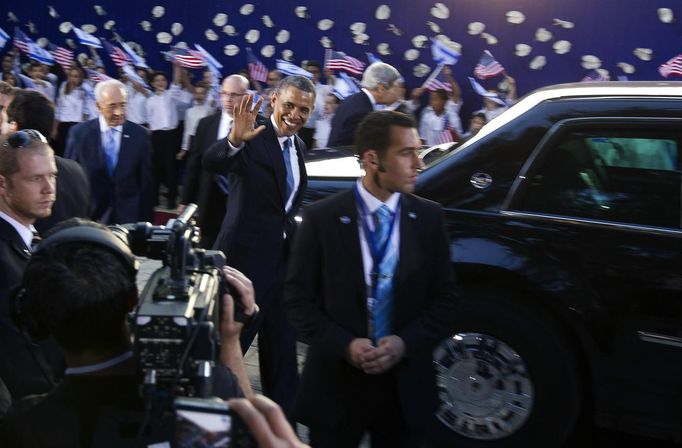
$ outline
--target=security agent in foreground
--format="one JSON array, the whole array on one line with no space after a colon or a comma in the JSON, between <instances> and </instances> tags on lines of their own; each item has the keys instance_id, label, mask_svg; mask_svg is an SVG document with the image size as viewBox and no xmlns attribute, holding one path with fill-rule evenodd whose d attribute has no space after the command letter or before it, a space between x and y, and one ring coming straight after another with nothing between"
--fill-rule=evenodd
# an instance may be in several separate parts
<instances>
[{"instance_id":1,"label":"security agent in foreground","mask_svg":"<svg viewBox=\"0 0 682 448\"><path fill-rule=\"evenodd\" d=\"M63 353L68 367L65 373L65 380L37 404L27 409L19 405L7 419L0 433L0 444L14 447L25 446L68 447L91 446L133 446L141 441L146 446L151 443L169 442L172 438L172 426L153 415L143 424L145 413L139 391L140 379L137 374L126 316L137 304L136 261L128 246L106 228L96 223L79 219L71 219L59 224L37 247L24 273L21 292L15 296L14 311L15 317L29 334L37 339L52 334ZM220 322L221 346L219 361L214 370L213 395L223 398L253 396L242 360L239 339L242 324L233 320L233 303L230 294L222 296L223 311ZM256 312L253 289L250 281L239 271L226 266L223 271L225 278L240 296L246 316Z\"/></svg>"}]
</instances>

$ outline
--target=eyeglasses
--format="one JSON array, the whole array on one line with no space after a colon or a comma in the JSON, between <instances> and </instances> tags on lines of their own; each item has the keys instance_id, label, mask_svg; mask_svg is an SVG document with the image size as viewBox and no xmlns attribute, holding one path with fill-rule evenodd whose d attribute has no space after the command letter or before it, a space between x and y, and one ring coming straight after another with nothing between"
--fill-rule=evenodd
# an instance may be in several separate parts
<instances>
[{"instance_id":1,"label":"eyeglasses","mask_svg":"<svg viewBox=\"0 0 682 448\"><path fill-rule=\"evenodd\" d=\"M233 93L221 91L220 92L221 95L231 99L234 98L239 98L245 95L247 93Z\"/></svg>"},{"instance_id":2,"label":"eyeglasses","mask_svg":"<svg viewBox=\"0 0 682 448\"><path fill-rule=\"evenodd\" d=\"M32 142L37 141L47 144L48 142L46 138L39 131L32 129L24 129L16 132L10 135L3 144L3 147L11 146L14 149L21 149L30 146Z\"/></svg>"}]
</instances>

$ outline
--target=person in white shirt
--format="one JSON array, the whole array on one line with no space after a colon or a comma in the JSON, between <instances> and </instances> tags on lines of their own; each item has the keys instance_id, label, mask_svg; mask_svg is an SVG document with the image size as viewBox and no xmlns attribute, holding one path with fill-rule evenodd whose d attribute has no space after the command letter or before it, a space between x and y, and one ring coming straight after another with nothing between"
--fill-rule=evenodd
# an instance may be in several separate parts
<instances>
[{"instance_id":1,"label":"person in white shirt","mask_svg":"<svg viewBox=\"0 0 682 448\"><path fill-rule=\"evenodd\" d=\"M146 98L151 95L151 91L145 86L136 81L128 78L124 73L121 79L125 84L128 94L128 99L127 120L146 127L148 121L146 113ZM147 81L147 73L145 69L137 68L136 72L143 80Z\"/></svg>"},{"instance_id":2,"label":"person in white shirt","mask_svg":"<svg viewBox=\"0 0 682 448\"><path fill-rule=\"evenodd\" d=\"M174 65L174 79L169 89L166 73L158 71L151 75L151 84L155 92L146 99L146 110L149 127L151 131L153 154L152 163L155 174L154 179L154 201L158 205L159 197L159 189L162 182L167 188L167 208L171 210L175 209L178 192L177 175L177 165L176 154L179 150L181 136L178 132L179 119L178 112L178 103L187 102L187 98L178 81L177 77L179 73L177 65Z\"/></svg>"},{"instance_id":3,"label":"person in white shirt","mask_svg":"<svg viewBox=\"0 0 682 448\"><path fill-rule=\"evenodd\" d=\"M430 92L429 105L424 110L421 115L419 132L422 139L426 145L430 146L443 143L455 141L463 134L462 124L459 115L459 111L460 105L448 99L448 93L443 88Z\"/></svg>"},{"instance_id":4,"label":"person in white shirt","mask_svg":"<svg viewBox=\"0 0 682 448\"><path fill-rule=\"evenodd\" d=\"M483 99L483 108L475 112L476 113L480 112L484 114L486 118L486 122L489 122L508 109L510 105L516 101L516 84L515 79L508 75L505 75L506 83L506 93L503 98L497 89L489 89L488 92L496 94L498 98L494 99L484 96Z\"/></svg>"},{"instance_id":5,"label":"person in white shirt","mask_svg":"<svg viewBox=\"0 0 682 448\"><path fill-rule=\"evenodd\" d=\"M190 142L196 133L197 126L200 120L214 112L216 109L207 103L208 88L203 82L199 82L194 88L194 94L193 96L195 105L186 110L183 136L181 146L181 151L176 155L179 160L183 159L190 147Z\"/></svg>"},{"instance_id":6,"label":"person in white shirt","mask_svg":"<svg viewBox=\"0 0 682 448\"><path fill-rule=\"evenodd\" d=\"M93 118L97 115L94 95L89 89L84 86L84 75L82 70L78 67L74 65L68 70L68 79L61 84L57 100L55 118L58 123L57 128L57 135L54 149L56 154L62 156L66 145L66 141L69 129L76 124Z\"/></svg>"},{"instance_id":7,"label":"person in white shirt","mask_svg":"<svg viewBox=\"0 0 682 448\"><path fill-rule=\"evenodd\" d=\"M305 142L307 147L311 148L315 147L314 140L314 135L318 121L322 119L323 112L328 94L333 93L333 86L321 83L321 65L319 61L314 60L310 60L305 64L304 68L313 75L313 82L315 86L316 94L316 98L315 107L304 127L299 132L299 137Z\"/></svg>"},{"instance_id":8,"label":"person in white shirt","mask_svg":"<svg viewBox=\"0 0 682 448\"><path fill-rule=\"evenodd\" d=\"M35 61L31 63L29 70L29 74L35 86L34 90L39 92L46 96L50 101L55 102L56 94L56 90L55 85L48 81L45 77L47 73L43 70L44 65Z\"/></svg>"},{"instance_id":9,"label":"person in white shirt","mask_svg":"<svg viewBox=\"0 0 682 448\"><path fill-rule=\"evenodd\" d=\"M340 99L332 93L330 93L325 96L324 100L323 113L316 123L314 137L314 144L313 148L326 148L327 146L329 136L331 129L331 122L333 117L340 102Z\"/></svg>"}]
</instances>

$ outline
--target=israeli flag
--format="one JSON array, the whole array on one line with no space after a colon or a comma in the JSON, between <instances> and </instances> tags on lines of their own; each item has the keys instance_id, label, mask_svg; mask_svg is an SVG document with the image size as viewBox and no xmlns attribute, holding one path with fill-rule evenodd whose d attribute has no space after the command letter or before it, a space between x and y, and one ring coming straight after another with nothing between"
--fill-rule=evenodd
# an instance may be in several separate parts
<instances>
[{"instance_id":1,"label":"israeli flag","mask_svg":"<svg viewBox=\"0 0 682 448\"><path fill-rule=\"evenodd\" d=\"M342 100L360 91L360 87L358 85L356 80L345 73L341 72L337 76L336 82L333 87L333 93L338 99Z\"/></svg>"},{"instance_id":2,"label":"israeli flag","mask_svg":"<svg viewBox=\"0 0 682 448\"><path fill-rule=\"evenodd\" d=\"M138 75L130 64L124 64L121 68L122 70L128 78L133 80L140 84L146 88L151 90L151 88L143 78L142 78Z\"/></svg>"},{"instance_id":3,"label":"israeli flag","mask_svg":"<svg viewBox=\"0 0 682 448\"><path fill-rule=\"evenodd\" d=\"M489 92L482 86L472 77L468 77L471 85L475 92L481 96L486 97L499 104L503 106L507 106L509 104L501 98L498 94L493 92Z\"/></svg>"},{"instance_id":4,"label":"israeli flag","mask_svg":"<svg viewBox=\"0 0 682 448\"><path fill-rule=\"evenodd\" d=\"M439 64L448 65L455 65L458 61L461 56L460 53L452 49L440 42L435 39L431 38L431 48L433 60Z\"/></svg>"},{"instance_id":5,"label":"israeli flag","mask_svg":"<svg viewBox=\"0 0 682 448\"><path fill-rule=\"evenodd\" d=\"M43 64L50 65L50 66L54 65L54 58L50 52L42 48L34 42L30 42L28 46L28 57Z\"/></svg>"},{"instance_id":6,"label":"israeli flag","mask_svg":"<svg viewBox=\"0 0 682 448\"><path fill-rule=\"evenodd\" d=\"M303 76L309 79L313 79L313 74L300 67L294 64L284 60L276 59L276 65L277 69L285 75L289 76L290 75L294 75Z\"/></svg>"},{"instance_id":7,"label":"israeli flag","mask_svg":"<svg viewBox=\"0 0 682 448\"><path fill-rule=\"evenodd\" d=\"M122 39L119 43L131 60L133 65L137 67L145 68L149 68L144 59L135 53L130 46L128 46Z\"/></svg>"},{"instance_id":8,"label":"israeli flag","mask_svg":"<svg viewBox=\"0 0 682 448\"><path fill-rule=\"evenodd\" d=\"M1 28L0 29L0 50L2 50L8 41L11 39L9 35Z\"/></svg>"},{"instance_id":9,"label":"israeli flag","mask_svg":"<svg viewBox=\"0 0 682 448\"><path fill-rule=\"evenodd\" d=\"M366 52L366 54L369 64L372 64L376 62L382 62L382 60L370 52Z\"/></svg>"},{"instance_id":10,"label":"israeli flag","mask_svg":"<svg viewBox=\"0 0 682 448\"><path fill-rule=\"evenodd\" d=\"M82 30L77 27L73 27L73 29L78 38L80 44L87 46L98 48L102 48L102 44L98 38Z\"/></svg>"}]
</instances>

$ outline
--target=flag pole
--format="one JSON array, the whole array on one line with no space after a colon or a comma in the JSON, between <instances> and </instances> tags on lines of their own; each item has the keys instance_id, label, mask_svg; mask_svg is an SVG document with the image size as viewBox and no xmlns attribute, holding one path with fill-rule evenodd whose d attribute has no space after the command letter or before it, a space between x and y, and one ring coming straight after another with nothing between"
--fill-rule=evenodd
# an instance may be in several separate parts
<instances>
[{"instance_id":1,"label":"flag pole","mask_svg":"<svg viewBox=\"0 0 682 448\"><path fill-rule=\"evenodd\" d=\"M423 88L439 75L442 70L444 66L445 65L441 63L434 69L427 79L422 85L421 88Z\"/></svg>"}]
</instances>

